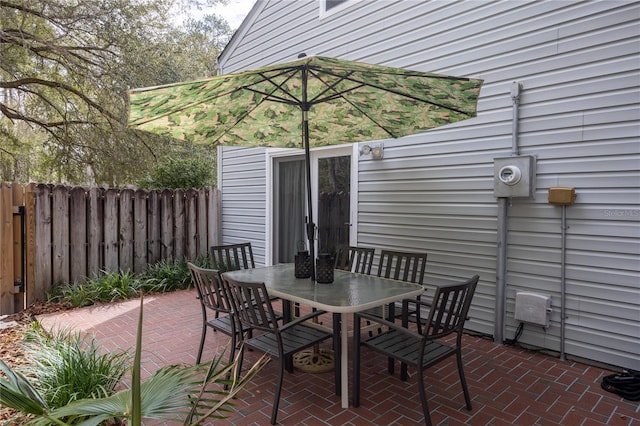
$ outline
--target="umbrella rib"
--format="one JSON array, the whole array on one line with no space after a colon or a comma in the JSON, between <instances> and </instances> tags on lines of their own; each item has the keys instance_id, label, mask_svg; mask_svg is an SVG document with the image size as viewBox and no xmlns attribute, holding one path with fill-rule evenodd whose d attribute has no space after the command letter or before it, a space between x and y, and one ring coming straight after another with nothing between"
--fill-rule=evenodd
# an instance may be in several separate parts
<instances>
[{"instance_id":1,"label":"umbrella rib","mask_svg":"<svg viewBox=\"0 0 640 426\"><path fill-rule=\"evenodd\" d=\"M263 91L249 87L255 83L238 88L237 90L247 90L259 94L266 96L252 108L242 115L230 126L225 129L216 140L220 139L224 135L234 128L240 123L256 109L266 100L283 103L291 105L300 105L300 104L291 93L286 90L282 89L282 86L294 76L295 72L290 72L290 70L283 70L278 76L290 73L290 74L282 83L278 84L273 81L272 78L262 73L257 73L266 81L267 81L273 85L273 89L271 92ZM294 101L278 96L272 94L279 90L292 97Z\"/></svg>"},{"instance_id":2,"label":"umbrella rib","mask_svg":"<svg viewBox=\"0 0 640 426\"><path fill-rule=\"evenodd\" d=\"M362 85L342 92L343 93L347 93L355 89L366 85L371 87L405 97L412 100L422 102L469 116L472 116L468 112L449 106L424 99L411 94L396 90L392 88L382 86L367 82L364 82L351 77L352 73L346 76L342 76L333 72L327 70L323 70L326 74L330 74L343 80L347 80ZM468 81L470 79L462 78L455 79L455 78L446 76L445 78L457 80L464 80ZM321 78L316 75L321 81L326 84Z\"/></svg>"},{"instance_id":3,"label":"umbrella rib","mask_svg":"<svg viewBox=\"0 0 640 426\"><path fill-rule=\"evenodd\" d=\"M375 118L371 116L344 96L343 95L352 91L365 85L363 82L360 82L348 79L358 84L357 86L343 91L336 91L335 86L340 82L345 80L347 76L337 76L339 80L330 85L318 75L314 72L314 76L327 87L319 96L329 91L334 91L335 93L331 96L321 99L315 98L313 102L315 103L319 103L334 99L341 98L355 109L359 111L362 115L366 117L379 128L393 138L397 137L396 135L378 122Z\"/></svg>"},{"instance_id":4,"label":"umbrella rib","mask_svg":"<svg viewBox=\"0 0 640 426\"><path fill-rule=\"evenodd\" d=\"M268 82L274 86L274 90L270 93L263 92L257 89L246 87L247 90L251 90L255 93L259 93L267 96L270 100L287 104L292 105L301 105L301 100L297 99L294 94L283 88L284 84L288 82L295 75L295 71L290 73L288 77L284 81L279 84L273 81L272 77L269 76L263 73L258 73L264 80ZM291 97L291 99L281 96L274 95L272 94L277 91L279 91ZM279 74L279 75L286 74L285 72ZM301 68L300 66L298 70Z\"/></svg>"}]
</instances>

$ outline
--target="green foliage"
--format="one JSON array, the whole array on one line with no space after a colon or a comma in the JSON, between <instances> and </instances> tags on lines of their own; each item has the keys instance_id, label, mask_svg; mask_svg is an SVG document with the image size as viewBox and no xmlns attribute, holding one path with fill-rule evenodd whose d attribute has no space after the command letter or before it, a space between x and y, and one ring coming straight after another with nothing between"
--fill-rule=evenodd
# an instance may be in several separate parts
<instances>
[{"instance_id":1,"label":"green foliage","mask_svg":"<svg viewBox=\"0 0 640 426\"><path fill-rule=\"evenodd\" d=\"M149 176L139 181L138 185L143 188L152 189L179 189L202 188L214 185L214 179L215 161L211 158L203 156L198 157L168 157L154 166Z\"/></svg>"},{"instance_id":2,"label":"green foliage","mask_svg":"<svg viewBox=\"0 0 640 426\"><path fill-rule=\"evenodd\" d=\"M153 265L150 265L147 270L141 277L141 290L145 293L152 293L159 292L163 293L191 287L191 277L187 266L186 261L163 260Z\"/></svg>"},{"instance_id":3,"label":"green foliage","mask_svg":"<svg viewBox=\"0 0 640 426\"><path fill-rule=\"evenodd\" d=\"M127 299L137 294L140 286L140 281L132 272L111 272L103 271L101 274L90 279L83 283L69 283L56 288L50 300L53 301L63 301L71 303L75 307L88 306L100 302L110 302Z\"/></svg>"},{"instance_id":4,"label":"green foliage","mask_svg":"<svg viewBox=\"0 0 640 426\"><path fill-rule=\"evenodd\" d=\"M0 2L0 32L2 36L0 51L0 144L0 175L5 180L22 182L37 181L120 186L133 183L145 175L157 159L173 152L177 141L153 135L143 135L127 128L127 89L135 87L150 86L213 76L217 57L232 32L225 21L212 15L180 24L173 18L175 13L219 3L223 0L142 0L134 2L118 0L78 0L71 2L64 0L11 0Z\"/></svg>"},{"instance_id":5,"label":"green foliage","mask_svg":"<svg viewBox=\"0 0 640 426\"><path fill-rule=\"evenodd\" d=\"M265 356L261 357L241 379L237 358L230 364L222 364L224 353L210 362L193 366L179 365L166 366L157 371L146 382L141 382L140 377L141 366L143 302L141 298L135 354L132 370L132 387L109 396L78 399L60 408L50 408L36 387L32 385L26 377L14 371L0 359L0 370L5 375L0 377L0 404L32 415L33 419L24 424L32 426L47 426L54 424L65 426L81 423L86 426L99 424L110 419L126 419L131 426L141 426L143 418L156 419L168 421L178 421L186 425L201 425L207 418L222 418L221 412L227 411L231 400L270 359ZM228 390L224 390L223 385L230 385Z\"/></svg>"},{"instance_id":6,"label":"green foliage","mask_svg":"<svg viewBox=\"0 0 640 426\"><path fill-rule=\"evenodd\" d=\"M28 330L25 337L29 364L20 370L28 377L32 377L35 387L42 396L48 407L55 408L62 407L75 400L86 398L97 398L106 397L114 393L124 374L129 368L130 356L125 352L120 352L101 354L98 346L95 340L82 338L80 334L60 331L52 335L45 332L36 321Z\"/></svg>"},{"instance_id":7,"label":"green foliage","mask_svg":"<svg viewBox=\"0 0 640 426\"><path fill-rule=\"evenodd\" d=\"M74 282L58 286L50 296L48 301L56 301L67 302L76 307L88 306L98 303L105 303L128 299L142 293L146 294L153 293L163 293L183 289L189 289L192 285L191 278L186 260L163 260L153 265L149 265L146 271L140 274L135 274L131 272L112 272L104 271L83 283ZM203 267L210 267L209 257L205 256L192 260L194 264Z\"/></svg>"}]
</instances>

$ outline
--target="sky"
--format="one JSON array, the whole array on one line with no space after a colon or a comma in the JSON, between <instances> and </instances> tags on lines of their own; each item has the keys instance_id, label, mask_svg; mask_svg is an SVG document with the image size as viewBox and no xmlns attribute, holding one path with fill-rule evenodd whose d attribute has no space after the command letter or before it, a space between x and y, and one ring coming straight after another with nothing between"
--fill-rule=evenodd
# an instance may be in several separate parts
<instances>
[{"instance_id":1,"label":"sky","mask_svg":"<svg viewBox=\"0 0 640 426\"><path fill-rule=\"evenodd\" d=\"M237 29L251 9L256 0L228 0L226 5L220 5L206 10L215 13L223 17L229 24L232 29Z\"/></svg>"}]
</instances>

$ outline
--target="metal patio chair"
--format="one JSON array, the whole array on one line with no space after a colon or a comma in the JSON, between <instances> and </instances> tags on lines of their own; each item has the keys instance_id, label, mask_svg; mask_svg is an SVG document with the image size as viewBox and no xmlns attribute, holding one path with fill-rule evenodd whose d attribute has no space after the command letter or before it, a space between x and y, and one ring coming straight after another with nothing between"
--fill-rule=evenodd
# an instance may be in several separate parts
<instances>
[{"instance_id":1,"label":"metal patio chair","mask_svg":"<svg viewBox=\"0 0 640 426\"><path fill-rule=\"evenodd\" d=\"M222 272L244 269L256 268L251 244L249 241L245 243L232 244L213 246L210 249L210 254L213 267Z\"/></svg>"},{"instance_id":2,"label":"metal patio chair","mask_svg":"<svg viewBox=\"0 0 640 426\"><path fill-rule=\"evenodd\" d=\"M189 262L188 265L194 285L197 291L197 298L199 299L202 311L202 330L196 363L199 364L201 360L207 329L211 328L215 331L219 331L231 337L229 362L233 361L237 345L240 338L238 331L239 326L235 322L231 313L231 305L223 285L222 279L218 270L201 268ZM214 314L215 318L209 319L209 313ZM250 330L242 328L245 333Z\"/></svg>"},{"instance_id":3,"label":"metal patio chair","mask_svg":"<svg viewBox=\"0 0 640 426\"><path fill-rule=\"evenodd\" d=\"M407 366L416 367L419 392L424 414L426 425L432 426L426 396L423 373L427 369L452 355L456 356L458 371L467 409L471 410L471 402L463 370L461 348L463 328L479 277L476 275L467 281L459 284L437 287L429 311L422 334L409 329L407 310L404 310L402 325L365 313L356 313L354 319L354 341L359 343L355 345L354 351L353 405L357 408L360 404L360 389L361 347L365 346L388 357L398 360L401 364L401 381L407 381ZM385 332L361 341L360 324L362 319L378 322L389 328ZM456 340L444 342L443 338L456 333Z\"/></svg>"},{"instance_id":4,"label":"metal patio chair","mask_svg":"<svg viewBox=\"0 0 640 426\"><path fill-rule=\"evenodd\" d=\"M363 274L370 275L376 248L369 248L350 246L348 250L340 253L336 258L336 269L340 269Z\"/></svg>"},{"instance_id":5,"label":"metal patio chair","mask_svg":"<svg viewBox=\"0 0 640 426\"><path fill-rule=\"evenodd\" d=\"M388 250L382 250L380 256L377 273L377 276L387 278L415 283L423 285L425 269L426 269L427 253L417 252L407 252ZM367 313L389 318L399 318L402 314L402 302L395 302L397 303L387 305L386 309L382 308L374 308L366 311ZM409 314L410 319L420 324L420 313L416 306ZM378 333L382 332L382 328L378 328Z\"/></svg>"},{"instance_id":6,"label":"metal patio chair","mask_svg":"<svg viewBox=\"0 0 640 426\"><path fill-rule=\"evenodd\" d=\"M380 257L377 274L381 277L405 281L423 285L427 259L427 253L419 252L409 252L386 250L382 250ZM418 324L420 330L420 310L417 305L409 314L410 319ZM389 313L397 319L403 314L401 312L395 313L395 308L402 309L402 302L397 302L389 307ZM416 300L420 300L419 296Z\"/></svg>"},{"instance_id":7,"label":"metal patio chair","mask_svg":"<svg viewBox=\"0 0 640 426\"><path fill-rule=\"evenodd\" d=\"M274 311L264 283L247 282L237 281L227 277L223 277L227 286L233 306L234 311L240 324L244 327L262 332L258 335L253 337L242 334L242 350L237 371L241 371L244 349L252 349L266 353L278 362L278 378L271 418L271 424L276 424L279 403L282 386L286 360L295 353L318 344L323 341L332 337L332 333L320 329L320 328L304 323L308 320L326 312L316 311L279 326L276 320L277 316ZM246 300L264 300L264 303L245 303Z\"/></svg>"}]
</instances>

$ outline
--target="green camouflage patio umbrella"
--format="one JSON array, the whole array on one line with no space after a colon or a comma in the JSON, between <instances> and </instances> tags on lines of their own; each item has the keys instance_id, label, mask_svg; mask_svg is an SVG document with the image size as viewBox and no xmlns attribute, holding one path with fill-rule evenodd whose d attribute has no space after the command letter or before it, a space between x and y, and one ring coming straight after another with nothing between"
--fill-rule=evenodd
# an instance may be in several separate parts
<instances>
[{"instance_id":1,"label":"green camouflage patio umbrella","mask_svg":"<svg viewBox=\"0 0 640 426\"><path fill-rule=\"evenodd\" d=\"M336 144L401 137L476 116L476 103L483 80L455 77L316 56L311 56L287 63L202 80L134 90L130 92L130 127L202 144L304 148L306 158L308 217L313 218L312 209L309 148ZM310 255L314 259L313 239L315 227L311 219L306 223Z\"/></svg>"}]
</instances>

